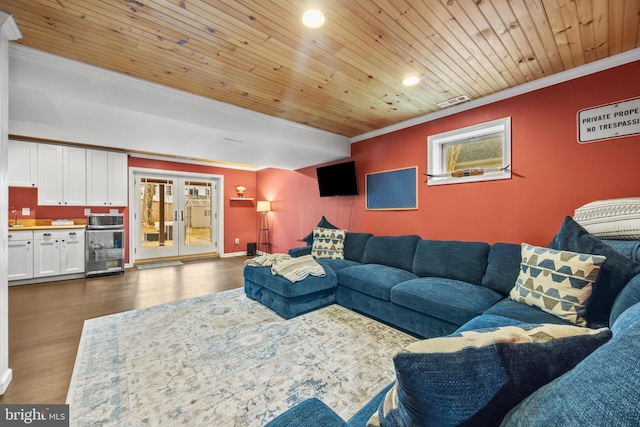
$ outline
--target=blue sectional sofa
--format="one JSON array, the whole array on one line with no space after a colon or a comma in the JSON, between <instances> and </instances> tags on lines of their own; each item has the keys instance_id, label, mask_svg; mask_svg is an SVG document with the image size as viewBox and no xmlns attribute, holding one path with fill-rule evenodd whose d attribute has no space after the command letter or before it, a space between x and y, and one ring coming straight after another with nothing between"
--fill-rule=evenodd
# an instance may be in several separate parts
<instances>
[{"instance_id":1,"label":"blue sectional sofa","mask_svg":"<svg viewBox=\"0 0 640 427\"><path fill-rule=\"evenodd\" d=\"M568 321L535 307L515 301L509 295L521 271L522 249L520 244L425 240L416 235L396 236L375 236L364 233L347 233L344 244L344 259L319 259L327 274L322 278L310 277L292 286L283 278L272 275L268 267L245 267L245 291L248 296L262 302L287 319L329 304L337 303L422 338L443 337L462 333L516 325L571 325ZM498 425L504 417L504 425L640 425L640 364L637 356L640 351L640 268L637 257L640 241L612 242L615 247L591 235L568 216L549 247L558 250L607 256L584 316L590 329L612 326L613 338L574 367L527 397L505 418L504 411L488 425ZM347 423L317 399L310 399L272 421L271 426L340 425L365 425L384 399L388 390L383 390ZM612 387L591 379L596 372L626 392L613 398L609 392ZM292 249L289 254L296 256L310 253L310 246ZM617 367L607 361L606 356L621 360ZM380 425L404 425L387 419ZM568 408L553 399L565 398ZM493 415L489 409L485 409L482 416ZM589 396L582 396L586 386ZM586 420L580 424L573 417Z\"/></svg>"}]
</instances>

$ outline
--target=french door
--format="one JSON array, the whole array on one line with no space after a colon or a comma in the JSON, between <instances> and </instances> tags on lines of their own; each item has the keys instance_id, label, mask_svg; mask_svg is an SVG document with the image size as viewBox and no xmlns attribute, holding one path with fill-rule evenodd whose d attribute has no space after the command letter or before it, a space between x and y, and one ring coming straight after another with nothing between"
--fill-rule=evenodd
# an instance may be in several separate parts
<instances>
[{"instance_id":1,"label":"french door","mask_svg":"<svg viewBox=\"0 0 640 427\"><path fill-rule=\"evenodd\" d=\"M136 232L135 259L143 259L217 252L218 248L217 218L218 214L217 198L218 179L198 176L177 176L158 174L135 173L134 177L135 189L135 222Z\"/></svg>"}]
</instances>

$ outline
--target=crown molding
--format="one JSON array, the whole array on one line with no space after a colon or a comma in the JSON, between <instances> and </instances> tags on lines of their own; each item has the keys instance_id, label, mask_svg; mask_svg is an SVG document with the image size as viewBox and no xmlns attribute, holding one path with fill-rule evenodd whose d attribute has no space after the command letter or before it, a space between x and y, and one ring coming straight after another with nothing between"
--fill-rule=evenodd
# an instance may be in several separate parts
<instances>
[{"instance_id":1,"label":"crown molding","mask_svg":"<svg viewBox=\"0 0 640 427\"><path fill-rule=\"evenodd\" d=\"M489 95L415 118L359 135L351 138L351 144L428 122L500 101L568 81L640 60L640 47L632 50L580 66L549 76L494 93Z\"/></svg>"}]
</instances>

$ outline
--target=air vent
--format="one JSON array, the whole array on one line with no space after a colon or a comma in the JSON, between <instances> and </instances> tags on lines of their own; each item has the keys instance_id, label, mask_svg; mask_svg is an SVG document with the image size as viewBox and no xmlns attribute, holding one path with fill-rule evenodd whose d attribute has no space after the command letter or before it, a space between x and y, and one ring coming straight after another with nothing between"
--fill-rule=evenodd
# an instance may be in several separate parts
<instances>
[{"instance_id":1,"label":"air vent","mask_svg":"<svg viewBox=\"0 0 640 427\"><path fill-rule=\"evenodd\" d=\"M444 108L464 102L469 100L470 98L466 95L459 95L459 96L440 102L437 104L439 107Z\"/></svg>"},{"instance_id":2,"label":"air vent","mask_svg":"<svg viewBox=\"0 0 640 427\"><path fill-rule=\"evenodd\" d=\"M234 145L243 144L244 142L245 141L234 139L228 138L224 138L218 142L221 144L228 145Z\"/></svg>"}]
</instances>

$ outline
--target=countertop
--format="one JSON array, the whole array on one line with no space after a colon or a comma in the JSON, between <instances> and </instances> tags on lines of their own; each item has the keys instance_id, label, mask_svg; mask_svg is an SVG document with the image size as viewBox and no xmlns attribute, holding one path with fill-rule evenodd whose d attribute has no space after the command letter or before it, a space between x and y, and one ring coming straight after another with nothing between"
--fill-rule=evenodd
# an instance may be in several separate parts
<instances>
[{"instance_id":1,"label":"countertop","mask_svg":"<svg viewBox=\"0 0 640 427\"><path fill-rule=\"evenodd\" d=\"M52 225L45 225L25 226L17 227L13 226L9 226L9 231L17 231L40 230L46 230L48 229L53 230L76 229L84 229L86 225L84 224L75 224L73 225L60 225L56 226Z\"/></svg>"}]
</instances>

